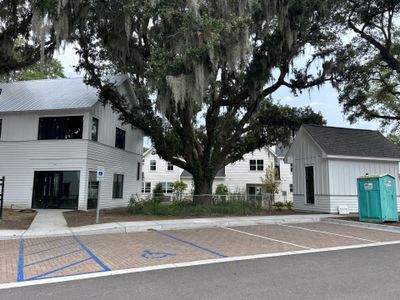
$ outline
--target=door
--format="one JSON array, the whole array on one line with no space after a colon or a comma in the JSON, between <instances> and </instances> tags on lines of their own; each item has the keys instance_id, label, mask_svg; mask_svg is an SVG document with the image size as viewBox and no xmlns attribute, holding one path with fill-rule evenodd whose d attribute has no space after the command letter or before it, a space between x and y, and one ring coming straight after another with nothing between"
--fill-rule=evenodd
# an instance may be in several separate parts
<instances>
[{"instance_id":1,"label":"door","mask_svg":"<svg viewBox=\"0 0 400 300\"><path fill-rule=\"evenodd\" d=\"M74 209L78 207L79 191L79 171L36 171L34 174L34 182L33 191L32 208L36 208L40 209L45 208Z\"/></svg>"},{"instance_id":2,"label":"door","mask_svg":"<svg viewBox=\"0 0 400 300\"><path fill-rule=\"evenodd\" d=\"M89 174L88 190L87 209L95 209L97 208L98 196L99 183L97 180L97 173L94 171L90 171Z\"/></svg>"},{"instance_id":3,"label":"door","mask_svg":"<svg viewBox=\"0 0 400 300\"><path fill-rule=\"evenodd\" d=\"M306 203L309 204L315 204L314 182L314 167L312 166L309 166L305 167L305 171L306 191Z\"/></svg>"}]
</instances>

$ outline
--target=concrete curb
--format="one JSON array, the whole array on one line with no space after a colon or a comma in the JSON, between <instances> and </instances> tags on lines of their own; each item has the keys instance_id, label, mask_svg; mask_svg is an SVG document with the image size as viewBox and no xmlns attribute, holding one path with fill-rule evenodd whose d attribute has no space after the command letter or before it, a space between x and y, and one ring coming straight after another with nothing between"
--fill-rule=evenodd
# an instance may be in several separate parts
<instances>
[{"instance_id":1,"label":"concrete curb","mask_svg":"<svg viewBox=\"0 0 400 300\"><path fill-rule=\"evenodd\" d=\"M43 232L32 232L27 233L26 230L19 231L11 230L0 230L0 240L11 239L49 237L60 236L83 235L108 234L136 232L143 232L151 229L160 230L176 230L202 228L241 226L247 226L267 224L298 223L320 222L324 219L332 217L332 215L326 214L313 214L309 215L294 215L272 216L233 217L211 218L203 218L183 219L167 220L147 221L125 222L100 224L77 227L72 227L64 230Z\"/></svg>"},{"instance_id":2,"label":"concrete curb","mask_svg":"<svg viewBox=\"0 0 400 300\"><path fill-rule=\"evenodd\" d=\"M378 230L390 232L399 233L400 231L400 227L387 225L368 223L363 222L365 223L355 221L351 221L339 219L331 218L327 218L322 220L322 222L336 224L344 225L361 228L365 228Z\"/></svg>"}]
</instances>

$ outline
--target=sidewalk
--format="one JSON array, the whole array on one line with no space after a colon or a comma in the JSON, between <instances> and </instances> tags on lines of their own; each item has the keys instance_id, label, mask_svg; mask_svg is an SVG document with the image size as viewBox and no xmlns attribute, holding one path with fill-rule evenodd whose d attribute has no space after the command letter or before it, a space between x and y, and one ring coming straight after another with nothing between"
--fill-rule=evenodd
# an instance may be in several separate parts
<instances>
[{"instance_id":1,"label":"sidewalk","mask_svg":"<svg viewBox=\"0 0 400 300\"><path fill-rule=\"evenodd\" d=\"M8 239L31 238L58 236L87 235L114 233L143 232L151 229L160 230L186 229L236 226L244 226L266 224L291 223L298 223L319 222L320 220L334 216L329 214L290 215L276 216L261 216L239 217L202 218L167 220L146 221L124 222L99 224L77 227L67 227L60 219L55 217L55 213L50 213L51 215L45 213L37 220L35 219L31 226L28 230L0 230L0 240ZM51 222L56 219L55 225Z\"/></svg>"}]
</instances>

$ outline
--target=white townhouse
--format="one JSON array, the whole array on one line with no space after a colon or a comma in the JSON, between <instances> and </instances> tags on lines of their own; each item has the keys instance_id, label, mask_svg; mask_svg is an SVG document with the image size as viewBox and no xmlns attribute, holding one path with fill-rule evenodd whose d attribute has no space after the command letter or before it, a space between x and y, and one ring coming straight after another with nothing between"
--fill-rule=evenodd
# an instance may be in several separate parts
<instances>
[{"instance_id":1,"label":"white townhouse","mask_svg":"<svg viewBox=\"0 0 400 300\"><path fill-rule=\"evenodd\" d=\"M290 164L285 164L279 165L280 159L271 148L266 147L244 155L244 159L228 165L224 168L218 171L213 184L214 193L217 185L222 184L226 185L231 193L245 193L251 195L256 195L261 193L261 178L265 176L266 169L270 166L280 169L285 167L290 173ZM143 178L142 193L146 194L150 194L157 183L161 182L166 194L172 194L172 184L176 181L183 180L188 186L186 192L190 193L194 190L192 179L192 175L186 171L164 160L157 155L156 150L152 148L144 153L143 162ZM286 177L285 185L281 185L285 190L280 188L275 201L291 201L292 198L290 190L291 179L289 174L284 173Z\"/></svg>"},{"instance_id":2,"label":"white townhouse","mask_svg":"<svg viewBox=\"0 0 400 300\"><path fill-rule=\"evenodd\" d=\"M143 132L119 122L118 114L113 111L110 106L99 103L97 90L84 84L81 77L72 79L40 80L22 82L0 83L0 176L5 176L4 206L18 208L54 208L87 210L96 207L99 194L96 172L98 166L104 167L105 175L100 188L101 207L106 208L126 205L132 194L140 193L141 183L141 167L143 148ZM119 92L132 101L136 98L126 76L118 76L113 79Z\"/></svg>"},{"instance_id":3,"label":"white townhouse","mask_svg":"<svg viewBox=\"0 0 400 300\"><path fill-rule=\"evenodd\" d=\"M294 203L294 209L301 210L333 213L337 213L340 206L346 206L350 212L358 212L357 178L366 175L376 175L389 174L395 178L397 194L399 191L399 172L400 148L389 141L379 131L310 125L303 125L298 132L285 158L287 162L293 164ZM400 199L398 194L398 203L400 211Z\"/></svg>"}]
</instances>

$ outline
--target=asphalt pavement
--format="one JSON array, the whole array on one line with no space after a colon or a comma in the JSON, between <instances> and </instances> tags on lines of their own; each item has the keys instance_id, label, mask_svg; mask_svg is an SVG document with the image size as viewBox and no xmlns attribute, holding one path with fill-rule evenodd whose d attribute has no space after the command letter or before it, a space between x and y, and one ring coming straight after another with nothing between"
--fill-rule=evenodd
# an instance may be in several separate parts
<instances>
[{"instance_id":1,"label":"asphalt pavement","mask_svg":"<svg viewBox=\"0 0 400 300\"><path fill-rule=\"evenodd\" d=\"M17 299L36 300L55 299L59 300L70 299L219 299L355 299L400 299L400 245L385 246L286 256L271 258L170 269L123 275L114 276L44 285L33 286L6 290L0 290L0 300Z\"/></svg>"}]
</instances>

